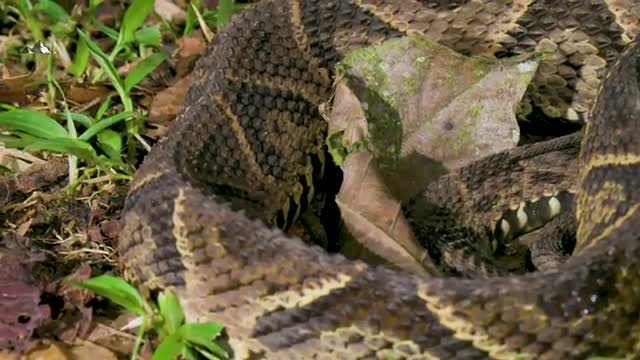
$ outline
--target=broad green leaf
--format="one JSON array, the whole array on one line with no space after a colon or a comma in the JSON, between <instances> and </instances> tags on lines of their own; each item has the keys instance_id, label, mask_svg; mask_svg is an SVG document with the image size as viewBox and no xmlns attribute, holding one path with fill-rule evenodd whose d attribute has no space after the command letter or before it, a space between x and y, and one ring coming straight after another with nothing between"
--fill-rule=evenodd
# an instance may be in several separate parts
<instances>
[{"instance_id":1,"label":"broad green leaf","mask_svg":"<svg viewBox=\"0 0 640 360\"><path fill-rule=\"evenodd\" d=\"M151 12L153 10L154 0L133 0L133 1L126 11L121 26L121 44L125 44L134 40L134 32L141 26L142 26L146 18Z\"/></svg>"},{"instance_id":2,"label":"broad green leaf","mask_svg":"<svg viewBox=\"0 0 640 360\"><path fill-rule=\"evenodd\" d=\"M230 20L234 12L234 6L235 0L219 0L216 13L217 14L216 19L216 28L219 30L223 28Z\"/></svg>"},{"instance_id":3,"label":"broad green leaf","mask_svg":"<svg viewBox=\"0 0 640 360\"><path fill-rule=\"evenodd\" d=\"M218 354L214 354L211 352L203 348L198 346L190 345L195 352L199 355L199 359L203 357L210 360L217 360L228 359L229 357L227 353L221 348L218 348L222 351L222 355Z\"/></svg>"},{"instance_id":4,"label":"broad green leaf","mask_svg":"<svg viewBox=\"0 0 640 360\"><path fill-rule=\"evenodd\" d=\"M82 282L70 281L73 285L78 287L93 291L95 293L108 299L132 312L137 315L142 316L145 314L145 308L143 299L136 289L121 278L106 275L102 275Z\"/></svg>"},{"instance_id":5,"label":"broad green leaf","mask_svg":"<svg viewBox=\"0 0 640 360\"><path fill-rule=\"evenodd\" d=\"M81 140L87 141L100 132L116 123L127 119L131 117L134 113L130 111L126 111L114 115L104 119L95 123L77 138Z\"/></svg>"},{"instance_id":6,"label":"broad green leaf","mask_svg":"<svg viewBox=\"0 0 640 360\"><path fill-rule=\"evenodd\" d=\"M35 3L34 9L38 12L42 14L53 22L58 22L58 23L67 21L70 17L66 10L54 1L48 0L40 0Z\"/></svg>"},{"instance_id":7,"label":"broad green leaf","mask_svg":"<svg viewBox=\"0 0 640 360\"><path fill-rule=\"evenodd\" d=\"M188 346L185 346L182 353L182 357L186 360L200 360L201 358L196 351L192 348Z\"/></svg>"},{"instance_id":8,"label":"broad green leaf","mask_svg":"<svg viewBox=\"0 0 640 360\"><path fill-rule=\"evenodd\" d=\"M102 150L106 153L109 158L115 161L120 161L121 157L120 155L122 151L122 139L119 134L115 131L109 129L105 129L97 134L97 138L98 144Z\"/></svg>"},{"instance_id":9,"label":"broad green leaf","mask_svg":"<svg viewBox=\"0 0 640 360\"><path fill-rule=\"evenodd\" d=\"M184 338L192 342L202 346L206 346L210 342L219 336L224 328L222 324L211 322L207 322L203 323L191 323L185 324L180 328L180 332Z\"/></svg>"},{"instance_id":10,"label":"broad green leaf","mask_svg":"<svg viewBox=\"0 0 640 360\"><path fill-rule=\"evenodd\" d=\"M111 96L110 96L106 98L100 106L96 113L95 117L96 121L100 121L104 115L104 114L109 107L109 106L111 102Z\"/></svg>"},{"instance_id":11,"label":"broad green leaf","mask_svg":"<svg viewBox=\"0 0 640 360\"><path fill-rule=\"evenodd\" d=\"M163 52L159 52L151 55L146 58L136 65L129 73L126 77L124 81L124 88L127 93L136 85L142 80L149 74L167 58L167 55Z\"/></svg>"},{"instance_id":12,"label":"broad green leaf","mask_svg":"<svg viewBox=\"0 0 640 360\"><path fill-rule=\"evenodd\" d=\"M93 148L87 143L76 139L68 138L55 138L53 139L41 139L33 142L24 148L25 151L34 151L38 150L59 153L76 156L81 159L94 162L99 161L97 154Z\"/></svg>"},{"instance_id":13,"label":"broad green leaf","mask_svg":"<svg viewBox=\"0 0 640 360\"><path fill-rule=\"evenodd\" d=\"M9 111L0 113L0 128L12 131L21 131L30 135L46 139L67 137L69 136L64 127L55 120L46 115L39 112L23 109Z\"/></svg>"},{"instance_id":14,"label":"broad green leaf","mask_svg":"<svg viewBox=\"0 0 640 360\"><path fill-rule=\"evenodd\" d=\"M87 128L91 127L94 123L94 120L90 117L84 114L80 113L70 112L70 115L72 120L81 124Z\"/></svg>"},{"instance_id":15,"label":"broad green leaf","mask_svg":"<svg viewBox=\"0 0 640 360\"><path fill-rule=\"evenodd\" d=\"M68 70L73 76L78 77L84 72L88 64L89 56L90 54L89 49L85 41L84 42L79 35L77 42L76 50L73 63L69 66Z\"/></svg>"},{"instance_id":16,"label":"broad green leaf","mask_svg":"<svg viewBox=\"0 0 640 360\"><path fill-rule=\"evenodd\" d=\"M161 34L159 25L154 25L152 26L144 27L134 33L134 36L136 43L144 45L157 46L161 46Z\"/></svg>"},{"instance_id":17,"label":"broad green leaf","mask_svg":"<svg viewBox=\"0 0 640 360\"><path fill-rule=\"evenodd\" d=\"M211 322L206 323L193 323L185 324L180 327L179 332L185 340L189 342L205 348L218 356L224 357L228 355L225 350L213 341L221 334L224 326L220 324Z\"/></svg>"},{"instance_id":18,"label":"broad green leaf","mask_svg":"<svg viewBox=\"0 0 640 360\"><path fill-rule=\"evenodd\" d=\"M177 359L178 355L182 353L185 347L185 343L178 334L173 334L163 339L154 352L152 356L152 360L170 360Z\"/></svg>"},{"instance_id":19,"label":"broad green leaf","mask_svg":"<svg viewBox=\"0 0 640 360\"><path fill-rule=\"evenodd\" d=\"M220 355L215 355L204 349L200 347L195 347L194 345L193 350L199 355L198 358L203 358L211 360L224 360L229 358L228 355L218 356Z\"/></svg>"},{"instance_id":20,"label":"broad green leaf","mask_svg":"<svg viewBox=\"0 0 640 360\"><path fill-rule=\"evenodd\" d=\"M162 316L164 322L164 326L168 334L172 334L176 332L180 326L184 323L184 314L178 299L172 291L166 291L159 294L157 301L160 313Z\"/></svg>"}]
</instances>

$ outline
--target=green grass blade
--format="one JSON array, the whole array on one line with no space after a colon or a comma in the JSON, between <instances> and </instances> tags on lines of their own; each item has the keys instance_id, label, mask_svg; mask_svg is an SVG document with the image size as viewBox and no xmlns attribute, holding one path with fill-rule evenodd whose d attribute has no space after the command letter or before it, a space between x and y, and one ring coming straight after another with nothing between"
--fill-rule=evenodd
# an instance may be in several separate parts
<instances>
[{"instance_id":1,"label":"green grass blade","mask_svg":"<svg viewBox=\"0 0 640 360\"><path fill-rule=\"evenodd\" d=\"M185 319L184 314L178 299L172 291L166 291L159 294L157 301L159 310L164 322L163 326L168 334L172 334L176 332L184 322Z\"/></svg>"},{"instance_id":2,"label":"green grass blade","mask_svg":"<svg viewBox=\"0 0 640 360\"><path fill-rule=\"evenodd\" d=\"M117 162L121 162L122 143L122 139L118 133L114 131L109 129L105 129L97 134L97 138L98 144L102 150L106 153L109 158Z\"/></svg>"},{"instance_id":3,"label":"green grass blade","mask_svg":"<svg viewBox=\"0 0 640 360\"><path fill-rule=\"evenodd\" d=\"M14 135L8 135L0 134L0 144L2 144L7 148L12 148L21 149L33 143L39 139L31 136L17 131Z\"/></svg>"},{"instance_id":4,"label":"green grass blade","mask_svg":"<svg viewBox=\"0 0 640 360\"><path fill-rule=\"evenodd\" d=\"M144 45L154 46L159 47L161 44L161 34L159 25L150 26L144 27L138 30L134 34L134 36L136 43Z\"/></svg>"},{"instance_id":5,"label":"green grass blade","mask_svg":"<svg viewBox=\"0 0 640 360\"><path fill-rule=\"evenodd\" d=\"M77 138L81 140L87 141L100 132L116 123L127 119L133 116L135 114L130 111L126 111L114 115L95 123L82 134Z\"/></svg>"},{"instance_id":6,"label":"green grass blade","mask_svg":"<svg viewBox=\"0 0 640 360\"><path fill-rule=\"evenodd\" d=\"M151 12L153 10L154 0L134 0L127 9L123 18L121 29L121 38L122 40L121 45L128 43L134 40L134 32L143 25L146 18Z\"/></svg>"},{"instance_id":7,"label":"green grass blade","mask_svg":"<svg viewBox=\"0 0 640 360\"><path fill-rule=\"evenodd\" d=\"M119 37L119 35L118 31L101 23L94 24L100 32L101 32L110 38L115 41L117 41Z\"/></svg>"},{"instance_id":8,"label":"green grass blade","mask_svg":"<svg viewBox=\"0 0 640 360\"><path fill-rule=\"evenodd\" d=\"M145 314L145 308L143 299L136 289L121 278L106 275L102 275L82 282L70 281L71 284L78 287L92 291L97 294L108 299L132 312L137 315L142 316Z\"/></svg>"},{"instance_id":9,"label":"green grass blade","mask_svg":"<svg viewBox=\"0 0 640 360\"><path fill-rule=\"evenodd\" d=\"M185 27L183 32L183 36L187 36L191 35L197 24L197 18L195 13L194 8L200 9L200 0L191 0L188 7L187 16L185 22Z\"/></svg>"},{"instance_id":10,"label":"green grass blade","mask_svg":"<svg viewBox=\"0 0 640 360\"><path fill-rule=\"evenodd\" d=\"M136 85L160 65L168 56L163 52L159 52L151 55L146 58L136 65L129 73L126 77L124 81L124 88L127 93Z\"/></svg>"},{"instance_id":11,"label":"green grass blade","mask_svg":"<svg viewBox=\"0 0 640 360\"><path fill-rule=\"evenodd\" d=\"M90 117L84 114L80 113L70 112L69 114L74 122L80 123L81 124L87 128L89 128L94 124L94 120Z\"/></svg>"},{"instance_id":12,"label":"green grass blade","mask_svg":"<svg viewBox=\"0 0 640 360\"><path fill-rule=\"evenodd\" d=\"M93 162L98 162L98 156L94 149L87 143L76 139L68 138L56 138L52 139L42 139L34 142L24 148L25 151L35 151L40 150L76 156L81 159Z\"/></svg>"},{"instance_id":13,"label":"green grass blade","mask_svg":"<svg viewBox=\"0 0 640 360\"><path fill-rule=\"evenodd\" d=\"M73 63L69 66L68 71L75 77L79 77L84 72L88 65L90 52L86 42L82 40L79 35L77 42L77 45Z\"/></svg>"},{"instance_id":14,"label":"green grass blade","mask_svg":"<svg viewBox=\"0 0 640 360\"><path fill-rule=\"evenodd\" d=\"M44 139L60 138L69 136L64 127L55 120L46 115L39 112L23 109L9 111L0 113L0 128L12 131L21 131L30 135Z\"/></svg>"},{"instance_id":15,"label":"green grass blade","mask_svg":"<svg viewBox=\"0 0 640 360\"><path fill-rule=\"evenodd\" d=\"M126 110L131 110L133 107L130 99L122 84L116 69L105 53L94 43L87 36L81 29L77 29L79 35L86 43L90 52L94 58L101 66L104 69L112 84L118 93Z\"/></svg>"},{"instance_id":16,"label":"green grass blade","mask_svg":"<svg viewBox=\"0 0 640 360\"><path fill-rule=\"evenodd\" d=\"M111 96L110 96L106 98L100 106L96 113L95 117L96 121L100 121L104 115L104 114L108 109L111 102Z\"/></svg>"}]
</instances>

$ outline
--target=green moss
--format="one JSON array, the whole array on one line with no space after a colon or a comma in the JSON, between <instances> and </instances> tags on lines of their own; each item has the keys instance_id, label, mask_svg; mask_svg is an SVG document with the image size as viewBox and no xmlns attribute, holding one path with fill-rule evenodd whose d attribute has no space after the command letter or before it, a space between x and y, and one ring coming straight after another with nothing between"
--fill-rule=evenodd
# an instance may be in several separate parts
<instances>
[{"instance_id":1,"label":"green moss","mask_svg":"<svg viewBox=\"0 0 640 360\"><path fill-rule=\"evenodd\" d=\"M480 114L480 107L477 105L472 105L467 111L467 113L470 118L477 118Z\"/></svg>"},{"instance_id":2,"label":"green moss","mask_svg":"<svg viewBox=\"0 0 640 360\"><path fill-rule=\"evenodd\" d=\"M473 63L474 67L472 73L472 74L476 80L480 80L482 78L490 71L493 66L495 66L495 62L489 58L477 57Z\"/></svg>"},{"instance_id":3,"label":"green moss","mask_svg":"<svg viewBox=\"0 0 640 360\"><path fill-rule=\"evenodd\" d=\"M354 152L360 151L367 148L367 143L364 139L360 141L350 144L344 139L344 131L337 131L337 132L330 134L325 141L329 152L333 160L336 165L341 166L348 155Z\"/></svg>"},{"instance_id":4,"label":"green moss","mask_svg":"<svg viewBox=\"0 0 640 360\"><path fill-rule=\"evenodd\" d=\"M426 37L418 35L413 35L409 38L417 45L423 47L432 47L434 43L432 40Z\"/></svg>"}]
</instances>

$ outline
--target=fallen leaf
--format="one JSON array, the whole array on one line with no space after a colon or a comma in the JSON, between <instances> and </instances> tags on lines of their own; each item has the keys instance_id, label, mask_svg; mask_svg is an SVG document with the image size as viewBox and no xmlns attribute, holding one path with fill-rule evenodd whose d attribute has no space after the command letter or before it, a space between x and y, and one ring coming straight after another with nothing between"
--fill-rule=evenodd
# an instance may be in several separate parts
<instances>
[{"instance_id":1,"label":"fallen leaf","mask_svg":"<svg viewBox=\"0 0 640 360\"><path fill-rule=\"evenodd\" d=\"M31 81L31 74L22 74L13 76L6 71L6 68L2 68L2 72L0 75L0 103L12 103L25 104L30 103L33 99L33 97L28 95L27 88Z\"/></svg>"},{"instance_id":2,"label":"fallen leaf","mask_svg":"<svg viewBox=\"0 0 640 360\"><path fill-rule=\"evenodd\" d=\"M32 272L30 260L18 254L14 251L2 250L0 254L0 288L3 292L0 301L0 348L5 349L15 349L19 351L31 348L37 343L31 339L32 333L40 326L50 319L50 306L40 304L41 288L32 277Z\"/></svg>"},{"instance_id":3,"label":"fallen leaf","mask_svg":"<svg viewBox=\"0 0 640 360\"><path fill-rule=\"evenodd\" d=\"M153 99L150 107L149 120L151 122L162 125L173 119L176 115L179 108L182 104L187 91L192 82L192 77L188 76L178 81L173 85L158 93Z\"/></svg>"},{"instance_id":4,"label":"fallen leaf","mask_svg":"<svg viewBox=\"0 0 640 360\"><path fill-rule=\"evenodd\" d=\"M26 360L70 360L70 358L66 351L64 344L56 342L49 342L46 346L42 348L36 349L27 353L26 356Z\"/></svg>"},{"instance_id":5,"label":"fallen leaf","mask_svg":"<svg viewBox=\"0 0 640 360\"><path fill-rule=\"evenodd\" d=\"M339 81L329 122L328 146L333 158L342 167L344 178L337 200L348 235L345 243L357 245L343 247L342 252L371 252L376 257L406 270L435 272L436 268L425 249L416 239L401 209L401 204L425 189L429 183L448 172L491 154L515 147L520 136L515 113L517 106L537 68L537 61L528 60L526 55L517 58L498 60L476 57L465 57L445 47L420 37L404 37L351 52L338 66Z\"/></svg>"},{"instance_id":6,"label":"fallen leaf","mask_svg":"<svg viewBox=\"0 0 640 360\"><path fill-rule=\"evenodd\" d=\"M100 230L103 236L114 241L117 241L119 233L121 228L121 224L115 220L104 220L99 224Z\"/></svg>"},{"instance_id":7,"label":"fallen leaf","mask_svg":"<svg viewBox=\"0 0 640 360\"><path fill-rule=\"evenodd\" d=\"M175 44L179 47L179 51L177 52L175 70L176 68L176 78L181 79L190 74L193 69L196 62L201 56L207 44L205 39L201 31L196 31L189 36L182 37L177 40Z\"/></svg>"},{"instance_id":8,"label":"fallen leaf","mask_svg":"<svg viewBox=\"0 0 640 360\"><path fill-rule=\"evenodd\" d=\"M131 352L135 339L135 335L119 330L126 324L130 322L137 317L133 314L128 312L124 312L115 319L96 318L96 325L88 335L86 339L91 342L108 349L119 354L127 354Z\"/></svg>"},{"instance_id":9,"label":"fallen leaf","mask_svg":"<svg viewBox=\"0 0 640 360\"><path fill-rule=\"evenodd\" d=\"M482 57L465 57L445 47L418 37L406 37L387 41L378 45L357 50L349 54L339 66L345 80L337 90L329 126L328 144L337 162L350 152L365 149L374 153L380 172L393 194L403 202L423 189L427 183L447 172L491 154L515 147L519 139L519 129L516 119L515 110L537 68L537 60L526 60L527 56L493 61Z\"/></svg>"},{"instance_id":10,"label":"fallen leaf","mask_svg":"<svg viewBox=\"0 0 640 360\"><path fill-rule=\"evenodd\" d=\"M86 104L91 102L95 100L96 98L101 99L105 98L110 91L107 87L99 85L89 85L85 84L73 83L68 88L66 92L67 99L75 102L79 104Z\"/></svg>"},{"instance_id":11,"label":"fallen leaf","mask_svg":"<svg viewBox=\"0 0 640 360\"><path fill-rule=\"evenodd\" d=\"M427 259L425 249L418 243L402 213L401 205L394 197L390 195L377 170L373 159L373 155L367 152L357 152L350 155L346 160L343 167L344 177L336 202L339 206L342 218L350 234L347 245L340 249L342 253L349 257L353 256L361 258L366 254L365 249L371 252L382 260L398 267L404 270L416 273L425 273L425 267L434 268L428 264L421 263ZM375 261L364 256L366 260Z\"/></svg>"},{"instance_id":12,"label":"fallen leaf","mask_svg":"<svg viewBox=\"0 0 640 360\"><path fill-rule=\"evenodd\" d=\"M156 0L154 4L154 9L155 13L165 20L171 23L184 21L186 17L186 13L183 9L178 6L173 2L169 0Z\"/></svg>"},{"instance_id":13,"label":"fallen leaf","mask_svg":"<svg viewBox=\"0 0 640 360\"><path fill-rule=\"evenodd\" d=\"M70 350L70 358L73 360L93 360L97 359L104 360L117 360L116 355L108 349L104 347L96 345L89 342L85 342L79 345L72 346Z\"/></svg>"}]
</instances>

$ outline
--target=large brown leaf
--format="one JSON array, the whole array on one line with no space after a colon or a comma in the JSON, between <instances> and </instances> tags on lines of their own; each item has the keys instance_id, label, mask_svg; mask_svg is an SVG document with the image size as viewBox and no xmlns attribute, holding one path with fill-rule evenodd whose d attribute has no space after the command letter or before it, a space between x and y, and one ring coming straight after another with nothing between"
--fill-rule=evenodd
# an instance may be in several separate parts
<instances>
[{"instance_id":1,"label":"large brown leaf","mask_svg":"<svg viewBox=\"0 0 640 360\"><path fill-rule=\"evenodd\" d=\"M345 249L346 255L357 256L371 251L374 256L408 270L431 268L422 246L418 244L400 210L400 204L426 188L427 184L445 173L491 154L515 147L519 139L519 130L516 119L516 108L537 68L537 61L527 56L498 61L479 57L465 57L428 40L413 37L392 40L353 52L338 66L343 80L339 82L329 122L328 145L334 159L343 168L344 180L337 199L349 236Z\"/></svg>"}]
</instances>

